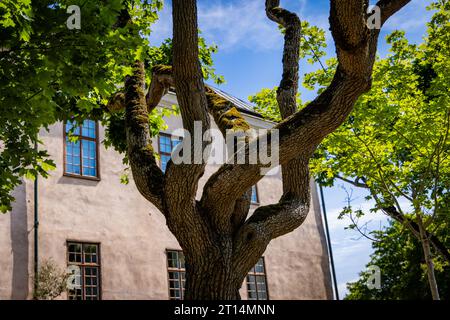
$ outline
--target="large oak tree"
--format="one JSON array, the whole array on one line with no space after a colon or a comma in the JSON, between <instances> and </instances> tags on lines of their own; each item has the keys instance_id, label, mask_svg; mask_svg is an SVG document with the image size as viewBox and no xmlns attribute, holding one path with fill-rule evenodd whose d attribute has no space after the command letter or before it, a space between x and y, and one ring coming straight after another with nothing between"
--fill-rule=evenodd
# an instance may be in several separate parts
<instances>
[{"instance_id":1,"label":"large oak tree","mask_svg":"<svg viewBox=\"0 0 450 320\"><path fill-rule=\"evenodd\" d=\"M165 217L169 228L179 241L186 258L186 299L239 299L239 289L247 273L264 252L271 240L294 230L304 222L310 207L309 173L308 163L316 148L326 136L338 128L347 118L359 96L370 90L372 73L380 30L368 28L368 0L331 0L329 21L336 48L338 65L330 85L314 100L298 112L296 102L299 78L299 55L302 33L300 19L296 14L280 7L280 0L266 0L265 5L268 18L283 27L285 35L282 78L276 95L282 121L274 127L280 134L279 157L282 168L283 194L277 204L260 207L249 217L250 187L262 178L260 171L266 164L225 164L208 179L200 199L196 199L198 183L205 171L206 163L173 165L170 161L165 172L158 167L151 141L152 128L149 122L160 100L171 85L175 87L184 128L193 136L195 121L200 121L204 131L211 127L211 116L223 133L228 129L247 129L248 125L232 104L216 96L204 83L204 71L200 58L196 0L173 0L173 43L171 65L150 67L143 30L149 31L148 24L155 20L155 8L160 7L160 1L116 0L111 2L59 1L51 6L44 0L29 1L3 1L0 7L3 13L0 23L8 32L0 50L2 82L0 99L2 110L0 140L4 142L1 161L0 211L6 211L10 206L10 192L19 182L19 177L28 174L45 173L45 153L36 153L29 144L36 141L38 127L74 117L79 120L96 113L95 105L106 105L105 96L114 92L119 79L127 75L123 91L113 95L108 104L112 114L123 108L124 124L123 137L123 147L130 165L137 188L144 197L158 208ZM88 25L73 34L63 28L65 20L59 16L68 6L80 2ZM411 0L379 0L377 4L381 11L381 25ZM245 149L247 154L264 140L258 137L246 141ZM37 63L39 72L30 81L31 67ZM32 90L26 89L27 82L32 84ZM34 13L35 19L24 19Z\"/></svg>"},{"instance_id":2,"label":"large oak tree","mask_svg":"<svg viewBox=\"0 0 450 320\"><path fill-rule=\"evenodd\" d=\"M196 0L173 0L173 65L153 67L152 81L146 96L143 89L145 85L145 67L142 61L135 62L133 75L127 78L123 94L117 94L117 101L125 103L127 152L135 182L141 194L164 214L169 228L179 241L186 258L186 299L239 299L239 289L247 273L264 252L271 240L295 230L303 223L309 210L310 198L308 162L320 142L343 123L351 111L357 99L371 88L372 69L375 61L379 29L369 29L367 22L371 13L367 13L368 1L360 0L331 1L329 21L337 52L338 64L331 84L319 96L299 112L296 105L299 77L299 55L302 32L300 18L294 13L282 8L278 0L266 0L265 5L268 18L284 28L283 74L277 93L278 106L283 120L275 126L280 136L279 152L283 183L283 194L278 203L260 207L248 218L250 199L249 190L261 177L260 170L265 164L225 164L207 180L200 200L196 199L198 183L204 173L206 164L168 164L165 174L158 167L151 144L147 116L158 104L164 93L171 86L175 87L185 130L194 136L194 121L200 121L204 131L210 128L210 114L223 132L228 129L240 130L248 126L232 104L218 98L205 86L199 61L197 11ZM381 0L377 4L381 10L381 26L391 16L407 4L409 0ZM244 149L247 155L254 146L262 143L258 137L249 140Z\"/></svg>"}]
</instances>

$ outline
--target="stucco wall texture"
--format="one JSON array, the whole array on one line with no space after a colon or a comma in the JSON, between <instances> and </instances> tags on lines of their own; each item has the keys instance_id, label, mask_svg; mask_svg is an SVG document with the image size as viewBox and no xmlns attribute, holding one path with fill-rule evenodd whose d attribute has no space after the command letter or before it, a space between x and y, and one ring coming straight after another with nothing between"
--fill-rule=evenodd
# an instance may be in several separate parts
<instances>
[{"instance_id":1,"label":"stucco wall texture","mask_svg":"<svg viewBox=\"0 0 450 320\"><path fill-rule=\"evenodd\" d=\"M46 148L57 166L48 179L39 179L39 261L51 259L61 268L67 267L66 241L97 242L101 244L101 290L103 299L169 299L166 249L180 249L177 241L167 228L164 218L159 211L139 194L130 176L130 183L126 185L120 183L120 176L124 171L121 156L111 149L99 148L100 171L101 181L92 181L63 176L63 161L64 147L62 122L51 127L49 132L43 130L40 135ZM311 210L304 224L292 233L273 240L264 253L269 299L332 299L332 293L327 251L317 193L312 182L312 197ZM32 181L26 181L15 191L16 201L12 212L0 216L0 299L32 299L33 251L33 214L34 206L33 195L34 189ZM265 177L257 184L260 206L277 202L282 192L280 175ZM171 117L167 119L167 133L182 127L180 118ZM249 115L248 120L253 127L266 128L272 125ZM200 183L199 194L208 177L216 170L218 166L210 165ZM176 103L174 95L167 95L162 106L170 106ZM242 298L247 299L245 282L240 290ZM104 140L104 129L100 127L100 141ZM158 144L154 140L155 150ZM252 204L252 211L257 207Z\"/></svg>"}]
</instances>

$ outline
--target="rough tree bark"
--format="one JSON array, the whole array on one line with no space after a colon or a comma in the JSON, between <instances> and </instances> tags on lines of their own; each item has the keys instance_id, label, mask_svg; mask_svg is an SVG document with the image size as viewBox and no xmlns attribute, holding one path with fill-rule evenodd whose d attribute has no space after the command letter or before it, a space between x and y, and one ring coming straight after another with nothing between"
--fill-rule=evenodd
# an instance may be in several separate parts
<instances>
[{"instance_id":1,"label":"rough tree bark","mask_svg":"<svg viewBox=\"0 0 450 320\"><path fill-rule=\"evenodd\" d=\"M126 107L126 117L128 152L133 176L140 192L165 215L168 227L178 240L186 258L186 299L239 299L239 290L249 270L255 265L271 240L294 230L302 224L309 210L310 199L308 162L318 144L345 120L359 96L370 89L372 70L375 58L379 30L370 30L366 27L368 0L331 0L330 23L332 34L335 41L339 65L331 85L304 109L297 112L295 103L298 86L298 56L301 33L299 16L280 7L280 0L267 0L265 4L268 18L281 25L286 29L283 57L283 73L277 98L283 121L274 128L279 130L280 141L279 152L283 175L283 195L277 204L259 207L248 219L250 197L249 190L261 177L260 170L265 164L225 164L207 180L200 200L196 200L198 182L205 170L205 164L175 165L169 160L166 173L162 173L156 164L148 133L147 114L156 106L170 84L175 86L184 127L193 137L194 133L194 121L201 121L203 131L210 127L210 113L221 130L249 128L243 118L232 104L218 97L204 85L198 53L197 0L173 0L173 70L168 67L155 67L147 98L144 93L144 68L141 62L136 62L134 75L127 80L124 94L118 94L109 105L124 103ZM378 4L382 13L382 24L392 15L407 4L410 0L380 0ZM245 147L246 155L255 146L261 143L261 138L249 139Z\"/></svg>"}]
</instances>

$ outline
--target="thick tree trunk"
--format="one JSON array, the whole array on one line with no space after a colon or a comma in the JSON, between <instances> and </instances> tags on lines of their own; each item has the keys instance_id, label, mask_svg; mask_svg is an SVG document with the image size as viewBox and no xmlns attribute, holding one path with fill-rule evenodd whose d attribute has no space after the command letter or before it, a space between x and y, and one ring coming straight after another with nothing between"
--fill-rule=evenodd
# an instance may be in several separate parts
<instances>
[{"instance_id":1,"label":"thick tree trunk","mask_svg":"<svg viewBox=\"0 0 450 320\"><path fill-rule=\"evenodd\" d=\"M245 278L246 274L239 274L233 267L232 259L224 257L220 252L211 253L204 257L192 256L186 255L186 275L185 300L240 300L239 290Z\"/></svg>"},{"instance_id":2,"label":"thick tree trunk","mask_svg":"<svg viewBox=\"0 0 450 320\"><path fill-rule=\"evenodd\" d=\"M433 300L440 300L439 292L435 274L430 245L430 241L423 226L422 220L419 217L419 223L418 223L420 231L421 241L422 246L427 269L427 272L429 284L432 295Z\"/></svg>"}]
</instances>

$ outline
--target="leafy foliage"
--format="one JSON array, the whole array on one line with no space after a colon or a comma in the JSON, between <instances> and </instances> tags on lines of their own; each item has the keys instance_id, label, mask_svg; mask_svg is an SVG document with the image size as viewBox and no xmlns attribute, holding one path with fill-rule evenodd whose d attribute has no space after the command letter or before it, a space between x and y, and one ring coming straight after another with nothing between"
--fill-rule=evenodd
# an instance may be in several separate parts
<instances>
[{"instance_id":1,"label":"leafy foliage","mask_svg":"<svg viewBox=\"0 0 450 320\"><path fill-rule=\"evenodd\" d=\"M381 271L381 289L368 289L367 284L369 274L365 272L360 273L360 278L356 281L347 285L349 292L345 299L350 300L418 300L426 299L430 301L431 295L428 286L428 281L420 242L409 232L404 230L404 226L394 221L386 230L376 232L374 235L377 241L372 244L374 251L366 267L375 265L379 267ZM450 299L450 267L439 258L435 260L437 281L440 285L439 288L441 299L447 300ZM436 230L436 235L445 241L446 247L450 246L449 227L449 223L441 226Z\"/></svg>"},{"instance_id":2,"label":"leafy foliage","mask_svg":"<svg viewBox=\"0 0 450 320\"><path fill-rule=\"evenodd\" d=\"M449 55L448 32L449 5L447 1L444 7L433 6L439 9L429 24L428 36L421 45L409 44L404 32L397 31L386 38L391 47L391 54L385 59L378 60L374 70L372 90L359 100L347 122L322 143L311 163L312 170L321 184L332 185L337 177L342 176L352 181L361 180L368 186L371 194L376 198L378 207L398 205L399 199L410 202L403 208L408 213L423 213L429 218L448 214L447 206L450 172L449 148L450 102L448 71ZM331 79L331 68L326 72L321 69L309 77L308 81L326 85Z\"/></svg>"},{"instance_id":3,"label":"leafy foliage","mask_svg":"<svg viewBox=\"0 0 450 320\"><path fill-rule=\"evenodd\" d=\"M171 62L172 44L170 38L159 47L150 46L149 37L152 25L158 18L158 11L162 9L163 0L113 0L109 1L61 0L3 0L0 5L0 213L11 209L12 198L11 193L24 177L32 179L38 175L46 177L55 164L43 148L35 149L35 144L40 145L38 138L39 129L48 129L54 122L69 120L79 123L88 118L102 121L108 127L106 145L115 147L120 153L125 150L124 140L123 113L110 114L105 107L109 98L123 83L126 76L131 74L133 62L138 59L145 61L147 66ZM212 54L217 51L217 46L208 46L203 38L199 44L204 75L217 83L221 83L225 80L214 72ZM70 15L66 11L69 5L79 5L81 13L81 29L68 30L66 23ZM154 134L164 125L162 118L165 114L154 111L149 120ZM150 71L146 81L150 81Z\"/></svg>"},{"instance_id":4,"label":"leafy foliage","mask_svg":"<svg viewBox=\"0 0 450 320\"><path fill-rule=\"evenodd\" d=\"M0 114L0 140L2 144L0 150L0 211L4 212L10 209L12 198L10 193L21 181L22 176L33 177L39 174L46 176L48 171L54 165L44 150L37 151L34 147L34 143L40 143L37 138L39 130L61 120L73 119L79 122L87 118L101 119L103 112L102 106L116 89L116 85L131 71L130 64L137 58L145 57L148 40L145 36L150 33L150 26L157 18L157 12L162 6L162 0L143 1L131 0L92 1L76 0L65 1L29 0L3 0L0 5ZM69 30L65 24L70 15L66 12L68 5L78 5L81 10L81 29ZM127 23L123 16L124 9L128 9L132 14L133 23ZM122 25L117 25L118 21L123 21Z\"/></svg>"},{"instance_id":5,"label":"leafy foliage","mask_svg":"<svg viewBox=\"0 0 450 320\"><path fill-rule=\"evenodd\" d=\"M34 293L34 298L40 300L53 300L60 296L63 293L67 291L67 282L69 278L70 274L58 268L52 260L45 260L39 268L38 277L35 281L37 282L36 285L37 289Z\"/></svg>"}]
</instances>

